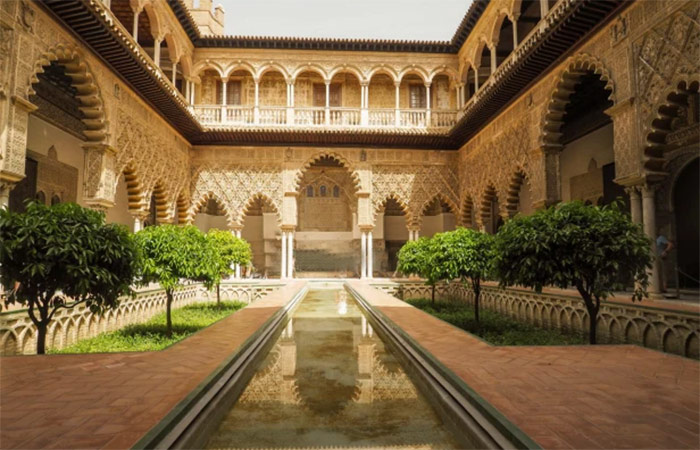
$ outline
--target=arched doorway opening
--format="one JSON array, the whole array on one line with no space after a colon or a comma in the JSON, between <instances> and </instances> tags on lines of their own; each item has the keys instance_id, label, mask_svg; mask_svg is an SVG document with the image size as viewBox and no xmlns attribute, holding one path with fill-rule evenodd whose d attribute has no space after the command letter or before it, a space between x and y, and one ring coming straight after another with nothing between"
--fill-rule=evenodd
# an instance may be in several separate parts
<instances>
[{"instance_id":1,"label":"arched doorway opening","mask_svg":"<svg viewBox=\"0 0 700 450\"><path fill-rule=\"evenodd\" d=\"M96 86L87 82L73 80L85 80L86 69L84 65L69 70L69 64L80 62L72 52L56 49L53 61L43 67L36 75L37 81L32 84L32 90L29 101L38 107L28 117L25 168L25 177L10 191L9 210L19 212L24 211L26 202L43 196L45 203L51 203L51 199L59 199L59 202L76 202L83 205L83 192L85 159L83 146L88 141L98 141L104 137L104 124L100 124L100 120L87 120L94 118L93 114L102 115L100 95L87 96L79 94L79 89L95 92Z\"/></svg>"},{"instance_id":2,"label":"arched doorway opening","mask_svg":"<svg viewBox=\"0 0 700 450\"><path fill-rule=\"evenodd\" d=\"M514 39L516 39L515 32L513 24L508 16L504 16L501 23L497 36L496 55L497 53L497 67L501 65L505 61L515 48L515 44Z\"/></svg>"},{"instance_id":3,"label":"arched doorway opening","mask_svg":"<svg viewBox=\"0 0 700 450\"><path fill-rule=\"evenodd\" d=\"M193 223L199 230L205 233L212 229L226 230L229 229L226 210L223 204L215 196L211 196L204 201L203 201L196 211L194 216Z\"/></svg>"},{"instance_id":4,"label":"arched doorway opening","mask_svg":"<svg viewBox=\"0 0 700 450\"><path fill-rule=\"evenodd\" d=\"M700 186L700 159L696 158L683 168L676 180L673 189L673 200L676 241L676 252L678 276L677 280L680 288L691 288L696 289L700 287L700 266L699 262L700 246L698 231L700 227L700 196L698 196L698 186ZM668 281L675 280L672 276Z\"/></svg>"},{"instance_id":5,"label":"arched doorway opening","mask_svg":"<svg viewBox=\"0 0 700 450\"><path fill-rule=\"evenodd\" d=\"M379 71L371 76L368 87L369 91L369 126L389 126L396 124L396 109L398 109L399 93L395 86L395 82L392 74Z\"/></svg>"},{"instance_id":6,"label":"arched doorway opening","mask_svg":"<svg viewBox=\"0 0 700 450\"><path fill-rule=\"evenodd\" d=\"M297 201L298 215L298 226L296 234L296 253L295 269L303 276L311 274L340 274L346 276L353 276L359 273L360 261L359 239L360 233L357 223L357 204L355 182L349 170L337 159L331 156L322 156L314 161L304 172L299 184L299 193Z\"/></svg>"},{"instance_id":7,"label":"arched doorway opening","mask_svg":"<svg viewBox=\"0 0 700 450\"><path fill-rule=\"evenodd\" d=\"M353 72L341 71L333 76L329 88L330 124L338 126L352 126L360 124L360 120L362 101L362 89L359 78Z\"/></svg>"},{"instance_id":8,"label":"arched doorway opening","mask_svg":"<svg viewBox=\"0 0 700 450\"><path fill-rule=\"evenodd\" d=\"M560 156L560 181L562 201L579 200L589 204L600 205L608 204L619 198L629 201L623 187L614 182L615 174L613 122L605 111L614 104L610 97L612 92L608 86L608 82L590 69L583 74L573 72L564 76L575 83L570 92L559 127L560 136L557 140L563 147Z\"/></svg>"},{"instance_id":9,"label":"arched doorway opening","mask_svg":"<svg viewBox=\"0 0 700 450\"><path fill-rule=\"evenodd\" d=\"M511 218L517 214L530 215L535 211L532 202L532 198L529 183L527 177L524 172L518 170L512 177L509 185L507 206L509 215Z\"/></svg>"},{"instance_id":10,"label":"arched doorway opening","mask_svg":"<svg viewBox=\"0 0 700 450\"><path fill-rule=\"evenodd\" d=\"M250 244L252 253L252 271L245 275L257 278L266 278L274 276L280 276L281 268L280 261L282 249L279 237L279 217L276 209L268 198L263 196L255 196L245 207L242 217L241 237Z\"/></svg>"},{"instance_id":11,"label":"arched doorway opening","mask_svg":"<svg viewBox=\"0 0 700 450\"><path fill-rule=\"evenodd\" d=\"M287 124L286 107L288 100L288 95L287 82L284 74L275 68L272 67L262 73L260 77L258 90L259 104L259 122L262 124ZM248 98L256 99L254 90L248 93Z\"/></svg>"},{"instance_id":12,"label":"arched doorway opening","mask_svg":"<svg viewBox=\"0 0 700 450\"><path fill-rule=\"evenodd\" d=\"M452 206L439 196L429 202L424 208L422 214L421 227L419 232L419 236L432 237L437 233L454 230L456 227L456 216Z\"/></svg>"},{"instance_id":13,"label":"arched doorway opening","mask_svg":"<svg viewBox=\"0 0 700 450\"><path fill-rule=\"evenodd\" d=\"M481 209L481 215L484 231L491 234L496 234L504 222L502 215L501 217L499 199L496 191L493 186L488 186L483 197Z\"/></svg>"},{"instance_id":14,"label":"arched doorway opening","mask_svg":"<svg viewBox=\"0 0 700 450\"><path fill-rule=\"evenodd\" d=\"M375 263L374 266L381 276L393 276L397 267L397 256L399 249L409 240L408 226L408 222L406 214L406 208L398 201L394 198L387 198L379 208L375 222L377 226L373 232L376 265Z\"/></svg>"},{"instance_id":15,"label":"arched doorway opening","mask_svg":"<svg viewBox=\"0 0 700 450\"><path fill-rule=\"evenodd\" d=\"M516 22L518 41L522 42L535 27L541 18L541 9L540 2L543 0L521 0L518 18Z\"/></svg>"}]
</instances>

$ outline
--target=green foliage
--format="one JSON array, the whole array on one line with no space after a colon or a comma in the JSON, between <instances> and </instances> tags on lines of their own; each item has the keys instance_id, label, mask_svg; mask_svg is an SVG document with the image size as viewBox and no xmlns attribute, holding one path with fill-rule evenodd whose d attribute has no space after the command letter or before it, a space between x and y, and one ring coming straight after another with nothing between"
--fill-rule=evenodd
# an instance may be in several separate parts
<instances>
[{"instance_id":1,"label":"green foliage","mask_svg":"<svg viewBox=\"0 0 700 450\"><path fill-rule=\"evenodd\" d=\"M521 285L533 288L539 292L547 285L563 288L575 286L586 304L591 319L590 340L594 344L596 319L601 299L605 299L616 290L625 289L624 283L619 280L635 280L633 299L641 299L647 295L648 278L646 270L651 267L650 243L639 225L632 223L616 204L601 207L584 205L580 202L568 202L540 211L530 216L519 216L507 222L499 231L496 242L496 271L503 286Z\"/></svg>"},{"instance_id":2,"label":"green foliage","mask_svg":"<svg viewBox=\"0 0 700 450\"><path fill-rule=\"evenodd\" d=\"M438 234L433 237L433 250L434 254L432 264L441 268L443 279L448 280L460 279L464 283L470 282L474 295L474 311L475 321L479 323L479 302L481 281L489 276L492 271L494 255L494 235L460 227L453 231Z\"/></svg>"},{"instance_id":3,"label":"green foliage","mask_svg":"<svg viewBox=\"0 0 700 450\"><path fill-rule=\"evenodd\" d=\"M432 287L432 296L434 300L435 285L438 281L446 279L447 273L445 267L434 263L436 243L434 238L421 237L417 240L408 242L399 250L397 267L400 272L406 275L416 274L425 280L427 285Z\"/></svg>"},{"instance_id":4,"label":"green foliage","mask_svg":"<svg viewBox=\"0 0 700 450\"><path fill-rule=\"evenodd\" d=\"M141 283L146 284L157 281L166 291L171 291L178 287L181 279L203 282L209 286L213 286L217 276L212 268L215 267L213 253L205 236L193 225L180 226L165 224L164 225L147 227L135 234L136 240L140 247L143 259L143 266L141 276Z\"/></svg>"},{"instance_id":5,"label":"green foliage","mask_svg":"<svg viewBox=\"0 0 700 450\"><path fill-rule=\"evenodd\" d=\"M440 302L434 303L427 299L413 299L406 302L440 319L466 331L476 335L493 345L579 345L585 342L583 338L573 334L565 334L557 330L548 330L520 322L503 315L487 310L482 312L478 323L475 317L474 311L465 304L456 302Z\"/></svg>"},{"instance_id":6,"label":"green foliage","mask_svg":"<svg viewBox=\"0 0 700 450\"><path fill-rule=\"evenodd\" d=\"M244 307L245 303L237 302L222 302L220 306L212 303L203 303L190 305L174 310L172 314L173 328L171 336L167 335L166 313L159 314L143 324L130 325L114 332L103 333L93 338L83 340L71 346L52 353L92 353L138 351L150 351L161 350L183 339Z\"/></svg>"},{"instance_id":7,"label":"green foliage","mask_svg":"<svg viewBox=\"0 0 700 450\"><path fill-rule=\"evenodd\" d=\"M218 274L217 284L220 282L221 278L225 278L233 274L233 265L238 264L245 266L251 261L252 255L250 245L242 239L236 237L229 231L215 229L211 229L206 235L208 241L213 251L213 256L214 272Z\"/></svg>"},{"instance_id":8,"label":"green foliage","mask_svg":"<svg viewBox=\"0 0 700 450\"><path fill-rule=\"evenodd\" d=\"M18 303L27 306L29 315L38 330L37 353L44 353L46 328L57 310L83 304L93 312L98 313L118 305L120 296L132 293L131 284L138 270L138 251L129 232L123 226L112 224L105 225L103 213L81 207L73 203L62 203L50 207L39 203L29 203L25 213L13 213L0 208L0 277L3 285L8 288L7 304Z\"/></svg>"}]
</instances>

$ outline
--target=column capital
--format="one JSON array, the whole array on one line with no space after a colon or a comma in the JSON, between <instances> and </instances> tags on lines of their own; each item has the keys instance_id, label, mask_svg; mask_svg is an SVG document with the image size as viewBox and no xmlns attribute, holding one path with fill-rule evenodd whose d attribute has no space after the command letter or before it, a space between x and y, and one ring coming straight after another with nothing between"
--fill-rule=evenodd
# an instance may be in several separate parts
<instances>
[{"instance_id":1,"label":"column capital","mask_svg":"<svg viewBox=\"0 0 700 450\"><path fill-rule=\"evenodd\" d=\"M633 95L617 102L612 106L605 110L604 111L605 114L612 117L616 115L629 107L633 106L635 98Z\"/></svg>"},{"instance_id":2,"label":"column capital","mask_svg":"<svg viewBox=\"0 0 700 450\"><path fill-rule=\"evenodd\" d=\"M330 86L332 80L324 80L324 84L327 86Z\"/></svg>"},{"instance_id":3,"label":"column capital","mask_svg":"<svg viewBox=\"0 0 700 450\"><path fill-rule=\"evenodd\" d=\"M424 81L424 85L426 88L430 88L432 83L431 81L426 81L425 83Z\"/></svg>"},{"instance_id":4,"label":"column capital","mask_svg":"<svg viewBox=\"0 0 700 450\"><path fill-rule=\"evenodd\" d=\"M401 84L401 80L396 80L398 81L394 81L394 86L397 88L399 88Z\"/></svg>"},{"instance_id":5,"label":"column capital","mask_svg":"<svg viewBox=\"0 0 700 450\"><path fill-rule=\"evenodd\" d=\"M361 82L360 80L360 85L363 87L368 87L370 83L369 80L362 80Z\"/></svg>"},{"instance_id":6,"label":"column capital","mask_svg":"<svg viewBox=\"0 0 700 450\"><path fill-rule=\"evenodd\" d=\"M640 186L636 185L632 185L624 188L625 192L631 197L635 196L639 198L640 192Z\"/></svg>"},{"instance_id":7,"label":"column capital","mask_svg":"<svg viewBox=\"0 0 700 450\"><path fill-rule=\"evenodd\" d=\"M645 184L641 186L641 192L643 197L646 198L653 197L655 194L656 189L656 185L645 183Z\"/></svg>"}]
</instances>

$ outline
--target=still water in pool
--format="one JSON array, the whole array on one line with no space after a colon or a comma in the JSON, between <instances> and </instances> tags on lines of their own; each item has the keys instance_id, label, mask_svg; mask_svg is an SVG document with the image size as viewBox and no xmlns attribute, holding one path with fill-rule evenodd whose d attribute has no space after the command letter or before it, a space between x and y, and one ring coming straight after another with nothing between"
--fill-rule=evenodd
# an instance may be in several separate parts
<instances>
[{"instance_id":1,"label":"still water in pool","mask_svg":"<svg viewBox=\"0 0 700 450\"><path fill-rule=\"evenodd\" d=\"M403 370L400 364L376 335L352 297L344 289L312 289L297 307L281 335L234 406L208 441L207 448L297 448L322 447L345 448L352 447L375 448L457 448L457 444L436 414Z\"/></svg>"}]
</instances>

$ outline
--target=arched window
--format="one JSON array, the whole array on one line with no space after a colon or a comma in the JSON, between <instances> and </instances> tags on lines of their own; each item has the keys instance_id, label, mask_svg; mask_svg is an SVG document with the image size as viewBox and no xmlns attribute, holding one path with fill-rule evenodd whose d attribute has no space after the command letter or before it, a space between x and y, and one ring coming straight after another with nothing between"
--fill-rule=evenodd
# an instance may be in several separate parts
<instances>
[{"instance_id":1,"label":"arched window","mask_svg":"<svg viewBox=\"0 0 700 450\"><path fill-rule=\"evenodd\" d=\"M340 193L340 189L337 185L333 187L333 197L338 198Z\"/></svg>"},{"instance_id":2,"label":"arched window","mask_svg":"<svg viewBox=\"0 0 700 450\"><path fill-rule=\"evenodd\" d=\"M44 192L42 191L38 191L36 194L36 201L42 204L46 204L46 197Z\"/></svg>"},{"instance_id":3,"label":"arched window","mask_svg":"<svg viewBox=\"0 0 700 450\"><path fill-rule=\"evenodd\" d=\"M51 199L51 206L55 205L60 203L61 201L60 197L56 194L54 194Z\"/></svg>"},{"instance_id":4,"label":"arched window","mask_svg":"<svg viewBox=\"0 0 700 450\"><path fill-rule=\"evenodd\" d=\"M314 197L314 190L313 186L309 185L306 190L306 196L309 197Z\"/></svg>"},{"instance_id":5,"label":"arched window","mask_svg":"<svg viewBox=\"0 0 700 450\"><path fill-rule=\"evenodd\" d=\"M325 185L321 185L319 189L319 196L324 197L328 196L327 195L327 189Z\"/></svg>"}]
</instances>

